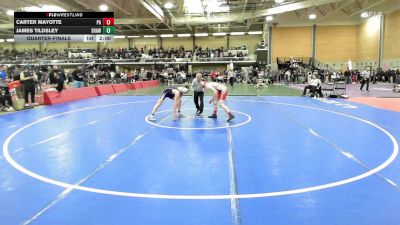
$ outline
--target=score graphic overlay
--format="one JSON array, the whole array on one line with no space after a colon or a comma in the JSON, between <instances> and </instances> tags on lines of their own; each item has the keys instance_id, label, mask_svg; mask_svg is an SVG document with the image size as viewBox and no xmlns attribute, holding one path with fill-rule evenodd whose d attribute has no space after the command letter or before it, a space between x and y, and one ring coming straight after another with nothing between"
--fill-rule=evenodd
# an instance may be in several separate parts
<instances>
[{"instance_id":1,"label":"score graphic overlay","mask_svg":"<svg viewBox=\"0 0 400 225\"><path fill-rule=\"evenodd\" d=\"M114 12L14 12L14 41L17 42L110 42L114 41Z\"/></svg>"}]
</instances>

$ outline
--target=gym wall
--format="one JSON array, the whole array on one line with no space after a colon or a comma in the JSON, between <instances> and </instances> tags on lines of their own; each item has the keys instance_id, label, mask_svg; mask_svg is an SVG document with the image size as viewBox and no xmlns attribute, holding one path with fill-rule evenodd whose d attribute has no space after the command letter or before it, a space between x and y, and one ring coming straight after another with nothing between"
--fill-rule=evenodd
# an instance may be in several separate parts
<instances>
[{"instance_id":1,"label":"gym wall","mask_svg":"<svg viewBox=\"0 0 400 225\"><path fill-rule=\"evenodd\" d=\"M358 54L357 61L363 61L378 60L379 38L379 34L380 20L378 16L370 18L363 23L359 25L358 40L358 45L357 52Z\"/></svg>"},{"instance_id":2,"label":"gym wall","mask_svg":"<svg viewBox=\"0 0 400 225\"><path fill-rule=\"evenodd\" d=\"M39 43L15 43L15 46L17 49L28 50L34 49L39 50Z\"/></svg>"},{"instance_id":3,"label":"gym wall","mask_svg":"<svg viewBox=\"0 0 400 225\"><path fill-rule=\"evenodd\" d=\"M114 39L114 42L100 42L100 48L104 47L113 48L128 48L129 46L129 39ZM96 47L93 48L97 48L97 43L93 43L96 44ZM106 45L103 44L106 43Z\"/></svg>"},{"instance_id":4,"label":"gym wall","mask_svg":"<svg viewBox=\"0 0 400 225\"><path fill-rule=\"evenodd\" d=\"M308 27L274 27L272 30L272 58L271 62L276 63L277 57L310 57L312 54L312 26Z\"/></svg>"},{"instance_id":5,"label":"gym wall","mask_svg":"<svg viewBox=\"0 0 400 225\"><path fill-rule=\"evenodd\" d=\"M224 71L227 70L227 66L225 65L193 65L192 67L192 71L195 72L210 72L216 70L220 71Z\"/></svg>"},{"instance_id":6,"label":"gym wall","mask_svg":"<svg viewBox=\"0 0 400 225\"><path fill-rule=\"evenodd\" d=\"M133 39L129 39L131 43L131 47L144 48L146 45L147 47L148 48L155 48L159 46L159 43L158 38L131 38ZM127 48L129 46L127 45L123 47Z\"/></svg>"},{"instance_id":7,"label":"gym wall","mask_svg":"<svg viewBox=\"0 0 400 225\"><path fill-rule=\"evenodd\" d=\"M83 49L84 48L97 49L97 43L95 42L85 42L81 43L77 42L71 42L70 44L70 48L79 48ZM52 48L48 48L46 49L50 49Z\"/></svg>"},{"instance_id":8,"label":"gym wall","mask_svg":"<svg viewBox=\"0 0 400 225\"><path fill-rule=\"evenodd\" d=\"M49 42L45 44L43 42L43 49L55 49L59 50L68 48L68 43L58 42Z\"/></svg>"},{"instance_id":9,"label":"gym wall","mask_svg":"<svg viewBox=\"0 0 400 225\"><path fill-rule=\"evenodd\" d=\"M358 27L356 24L351 26L318 26L316 34L316 55L317 59L323 62L339 61L343 61L348 62L349 58L353 61L357 60L357 55Z\"/></svg>"},{"instance_id":10,"label":"gym wall","mask_svg":"<svg viewBox=\"0 0 400 225\"><path fill-rule=\"evenodd\" d=\"M263 38L262 39L262 35L247 35L243 36L230 36L229 42L229 46L230 48L239 47L246 45L249 51L249 54L255 54L257 48L257 44L261 42Z\"/></svg>"},{"instance_id":11,"label":"gym wall","mask_svg":"<svg viewBox=\"0 0 400 225\"><path fill-rule=\"evenodd\" d=\"M227 48L227 36L221 36L217 37L211 36L207 36L209 37L195 37L195 45L200 46L204 49L208 47L210 49L216 49L222 47Z\"/></svg>"},{"instance_id":12,"label":"gym wall","mask_svg":"<svg viewBox=\"0 0 400 225\"><path fill-rule=\"evenodd\" d=\"M387 15L386 14L385 21L385 25L384 44L384 50L383 59L400 59L400 10Z\"/></svg>"},{"instance_id":13,"label":"gym wall","mask_svg":"<svg viewBox=\"0 0 400 225\"><path fill-rule=\"evenodd\" d=\"M0 44L0 48L3 48L4 50L7 49L12 49L12 43L7 42L3 42L1 43Z\"/></svg>"},{"instance_id":14,"label":"gym wall","mask_svg":"<svg viewBox=\"0 0 400 225\"><path fill-rule=\"evenodd\" d=\"M183 46L185 50L193 50L193 37L175 37L171 38L162 38L162 47L165 49L172 48L176 49L178 47L182 45Z\"/></svg>"}]
</instances>

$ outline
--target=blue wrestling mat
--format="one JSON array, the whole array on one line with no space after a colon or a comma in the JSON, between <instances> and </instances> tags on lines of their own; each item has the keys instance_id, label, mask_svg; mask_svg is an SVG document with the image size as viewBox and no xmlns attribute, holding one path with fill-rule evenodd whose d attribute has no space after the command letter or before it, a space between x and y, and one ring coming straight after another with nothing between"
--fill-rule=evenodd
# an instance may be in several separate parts
<instances>
[{"instance_id":1,"label":"blue wrestling mat","mask_svg":"<svg viewBox=\"0 0 400 225\"><path fill-rule=\"evenodd\" d=\"M150 122L147 117L158 97L105 96L80 101L13 113L0 116L2 152L0 159L0 225L28 224L53 225L227 225L258 225L262 224L287 225L400 225L400 163L398 156L400 133L400 114L345 101L294 97L229 97L227 103L237 118L227 125L225 112L219 110L218 119L205 118L212 112L211 105L206 105L205 117L196 117L192 97L184 97L182 111L185 116L177 121L171 120L172 101L166 100L156 115L158 122Z\"/></svg>"}]
</instances>

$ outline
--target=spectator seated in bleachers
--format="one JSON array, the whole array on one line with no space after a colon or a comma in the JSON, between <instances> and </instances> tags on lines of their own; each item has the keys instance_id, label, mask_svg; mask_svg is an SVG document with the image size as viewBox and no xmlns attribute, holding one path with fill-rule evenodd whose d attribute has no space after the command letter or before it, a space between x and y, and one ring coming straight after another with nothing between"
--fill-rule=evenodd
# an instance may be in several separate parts
<instances>
[{"instance_id":1,"label":"spectator seated in bleachers","mask_svg":"<svg viewBox=\"0 0 400 225\"><path fill-rule=\"evenodd\" d=\"M104 48L96 50L97 49L82 49L78 48L74 49L65 49L61 50L51 49L45 49L41 51L35 49L25 50L4 50L0 51L0 62L17 63L31 63L39 61L61 60L69 62L74 62L78 61L86 63L90 60L126 60L138 62L143 58L148 62L156 62L161 61L170 62L182 60L189 61L242 61L249 56L246 46L238 47L231 50L225 49L222 47L215 49L204 48L196 46L194 50L187 50L182 46L166 49L160 48L149 48L145 47L140 49L136 47L128 48Z\"/></svg>"}]
</instances>

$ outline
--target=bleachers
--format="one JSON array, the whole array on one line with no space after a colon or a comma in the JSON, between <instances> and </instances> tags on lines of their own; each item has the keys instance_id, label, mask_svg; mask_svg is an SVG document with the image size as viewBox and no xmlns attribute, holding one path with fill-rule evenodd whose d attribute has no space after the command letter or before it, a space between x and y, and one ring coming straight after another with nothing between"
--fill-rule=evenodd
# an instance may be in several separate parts
<instances>
[{"instance_id":1,"label":"bleachers","mask_svg":"<svg viewBox=\"0 0 400 225\"><path fill-rule=\"evenodd\" d=\"M18 50L12 51L8 50L4 51L0 51L0 62L4 64L46 64L65 65L76 63L107 63L106 61L117 63L133 63L135 64L141 62L192 62L215 61L245 61L249 60L250 52L247 50L238 50L206 49L190 50L186 51L176 49L172 51L170 50L145 50L149 52L144 53L136 49L121 49L105 48L99 50L91 49L91 53L71 53L69 49L59 50L48 50L46 49L42 51L37 50L17 51ZM76 57L85 54L84 57Z\"/></svg>"}]
</instances>

